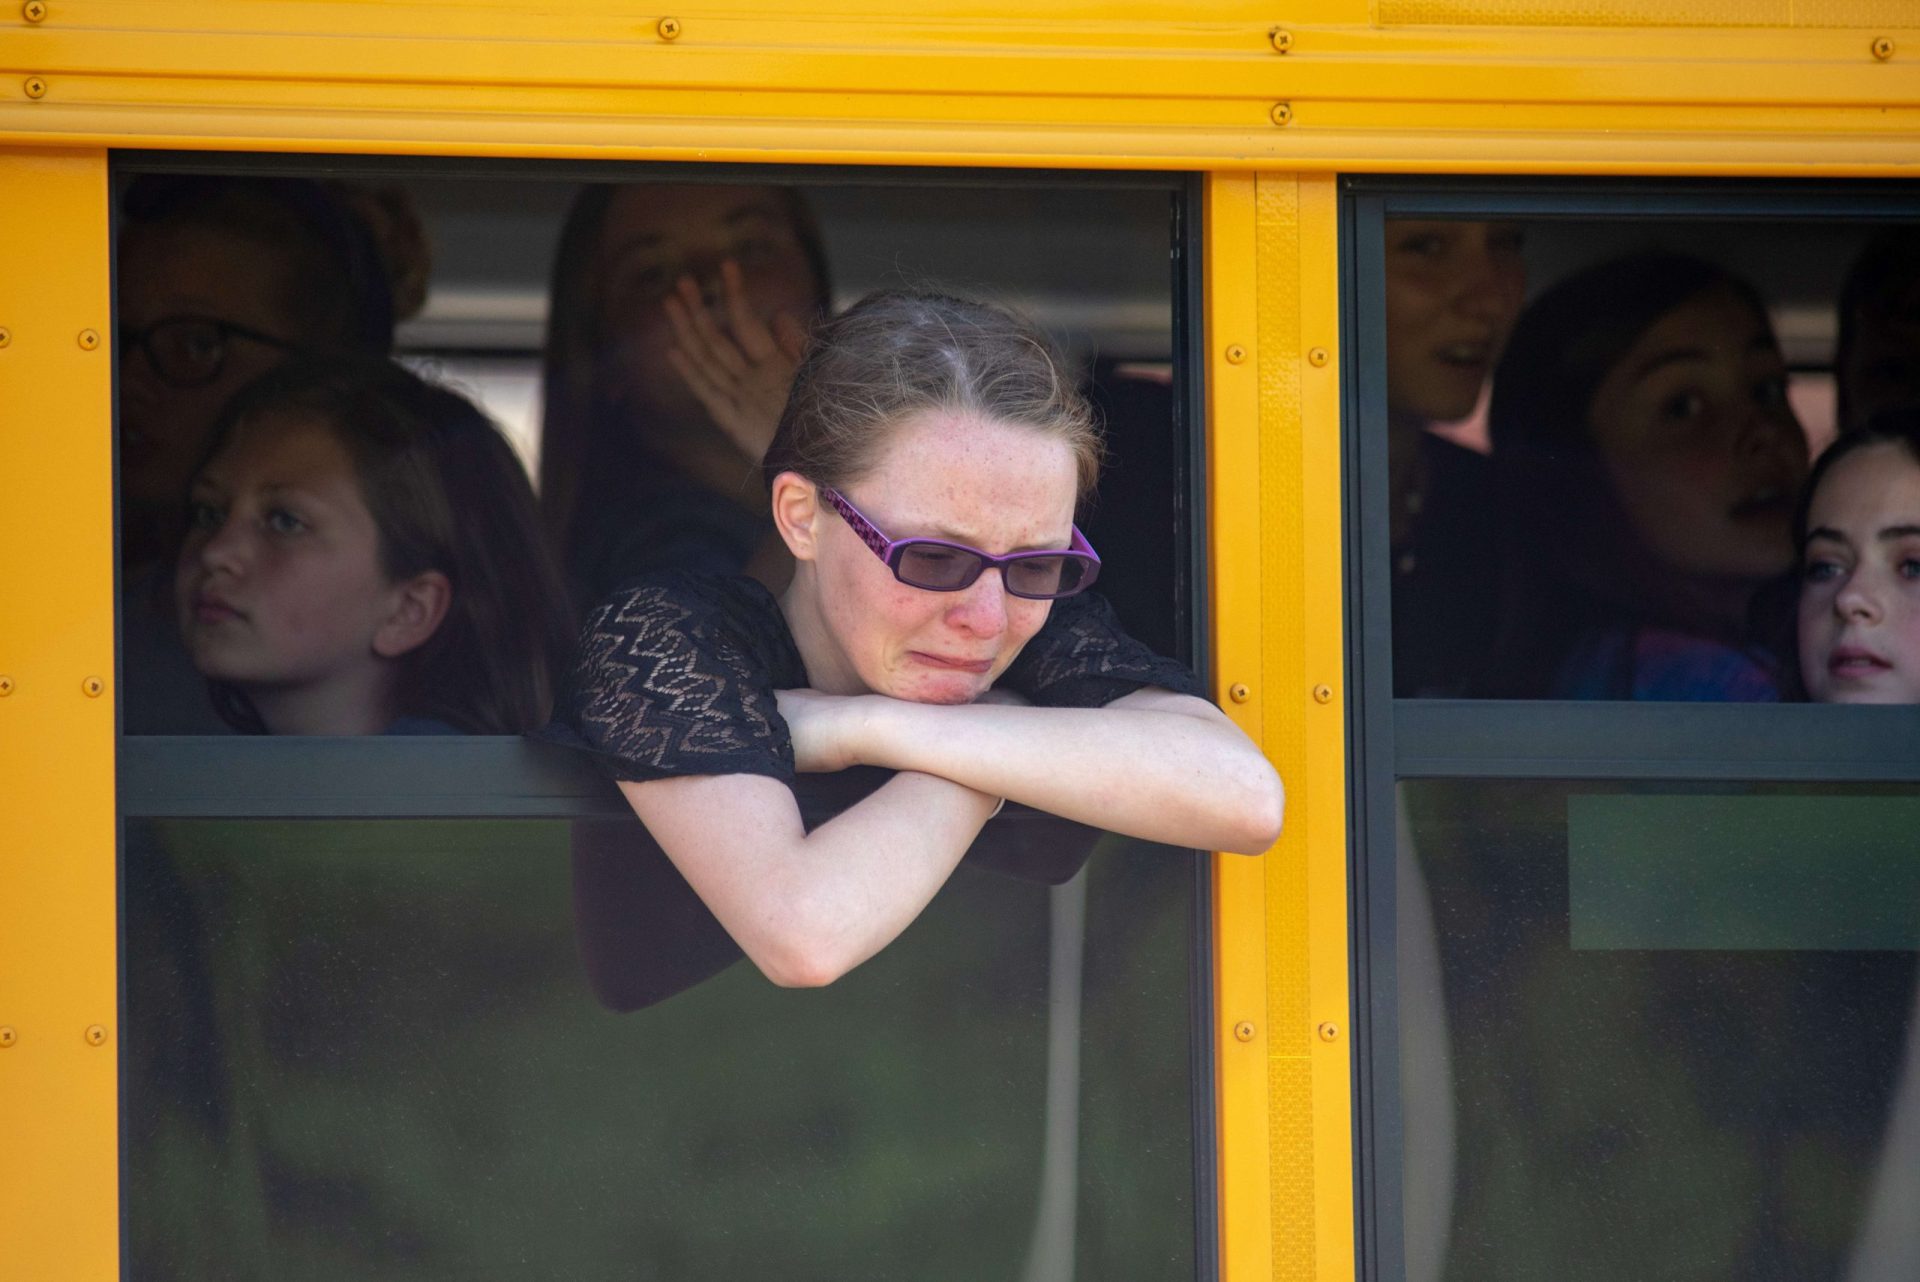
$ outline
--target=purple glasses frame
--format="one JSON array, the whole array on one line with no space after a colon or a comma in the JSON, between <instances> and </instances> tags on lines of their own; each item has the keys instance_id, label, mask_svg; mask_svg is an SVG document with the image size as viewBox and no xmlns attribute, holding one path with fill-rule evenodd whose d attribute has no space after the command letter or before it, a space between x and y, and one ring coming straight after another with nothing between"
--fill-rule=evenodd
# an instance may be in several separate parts
<instances>
[{"instance_id":1,"label":"purple glasses frame","mask_svg":"<svg viewBox=\"0 0 1920 1282\"><path fill-rule=\"evenodd\" d=\"M961 591L972 585L990 566L1000 568L1002 585L1009 594L1026 599L1051 600L1077 594L1093 584L1100 570L1101 560L1077 525L1072 526L1072 545L1069 549L1022 551L996 556L963 544L932 538L889 539L878 527L843 496L828 486L818 487L823 498L847 522L851 530L890 568L897 580L927 591ZM906 552L914 546L932 546L964 553L975 559L975 567L965 580L950 587L934 587L912 582L901 576L900 563ZM1067 558L1084 563L1085 576L1068 591L1042 594L1022 592L1011 586L1005 571L1009 565L1042 558Z\"/></svg>"}]
</instances>

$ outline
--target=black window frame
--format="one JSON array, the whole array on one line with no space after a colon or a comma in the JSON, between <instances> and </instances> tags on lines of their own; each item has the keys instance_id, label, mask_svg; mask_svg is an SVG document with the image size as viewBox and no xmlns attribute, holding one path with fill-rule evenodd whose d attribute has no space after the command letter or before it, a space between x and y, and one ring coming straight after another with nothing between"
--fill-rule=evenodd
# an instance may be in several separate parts
<instances>
[{"instance_id":1,"label":"black window frame","mask_svg":"<svg viewBox=\"0 0 1920 1282\"><path fill-rule=\"evenodd\" d=\"M517 736L305 738L127 735L116 713L117 870L123 870L127 822L151 819L568 819L631 814L622 796L599 771L565 748ZM1205 566L1208 508L1201 173L1129 170L817 165L137 150L121 149L109 153L109 192L132 175L158 173L384 180L411 178L592 183L635 181L832 186L1160 191L1168 197L1174 423L1187 448L1174 484L1176 533L1184 545L1175 561L1176 632L1187 664L1208 681L1211 630ZM1195 1279L1213 1282L1220 1276L1217 1106L1213 1044L1213 899L1210 861L1195 859L1189 930L1189 1026ZM803 776L795 790L809 823L839 811L849 800L837 776ZM113 488L116 521L119 509L119 373L115 364ZM125 940L125 885L117 882L117 941ZM1014 805L995 824L1023 824L1033 813ZM110 220L110 256L118 242L118 208ZM122 1026L126 1026L124 962L119 983ZM115 616L115 665L121 668L120 620ZM115 601L120 602L120 564L115 556Z\"/></svg>"},{"instance_id":2,"label":"black window frame","mask_svg":"<svg viewBox=\"0 0 1920 1282\"><path fill-rule=\"evenodd\" d=\"M1341 309L1345 350L1341 397L1347 636L1351 974L1354 1008L1355 1228L1360 1277L1383 1282L1404 1276L1401 1125L1394 868L1396 786L1412 779L1815 783L1920 783L1920 741L1913 708L1795 705L1409 699L1393 697L1384 287L1386 221L1390 218L1675 222L1920 223L1920 183L1885 180L1752 180L1347 176L1340 181Z\"/></svg>"}]
</instances>

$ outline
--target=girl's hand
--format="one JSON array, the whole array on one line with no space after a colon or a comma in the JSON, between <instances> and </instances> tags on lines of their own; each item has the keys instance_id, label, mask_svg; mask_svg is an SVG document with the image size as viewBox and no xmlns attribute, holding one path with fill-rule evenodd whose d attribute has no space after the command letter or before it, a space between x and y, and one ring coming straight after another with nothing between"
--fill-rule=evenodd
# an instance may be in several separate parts
<instances>
[{"instance_id":1,"label":"girl's hand","mask_svg":"<svg viewBox=\"0 0 1920 1282\"><path fill-rule=\"evenodd\" d=\"M874 696L842 696L825 694L809 688L776 691L777 708L789 727L797 770L804 773L831 773L864 763L862 736Z\"/></svg>"},{"instance_id":2,"label":"girl's hand","mask_svg":"<svg viewBox=\"0 0 1920 1282\"><path fill-rule=\"evenodd\" d=\"M806 334L799 320L784 313L775 314L770 326L756 315L747 300L739 265L728 259L719 268L728 322L723 330L704 303L698 283L690 276L683 276L662 303L674 338L667 358L731 443L749 460L757 465L770 444L804 349Z\"/></svg>"}]
</instances>

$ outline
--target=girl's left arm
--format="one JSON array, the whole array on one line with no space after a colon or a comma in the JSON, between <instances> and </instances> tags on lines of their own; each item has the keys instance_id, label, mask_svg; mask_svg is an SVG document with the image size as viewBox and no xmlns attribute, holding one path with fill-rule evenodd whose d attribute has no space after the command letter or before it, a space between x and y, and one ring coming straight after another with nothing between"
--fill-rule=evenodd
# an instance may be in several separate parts
<instances>
[{"instance_id":1,"label":"girl's left arm","mask_svg":"<svg viewBox=\"0 0 1920 1282\"><path fill-rule=\"evenodd\" d=\"M879 696L835 697L808 691L780 691L780 708L790 724L800 770L833 770L857 763L930 774L1098 828L1156 842L1251 854L1263 852L1279 837L1285 793L1279 776L1251 741L1218 709L1198 698L1148 686L1100 708L1033 707L992 700L957 706L912 703Z\"/></svg>"}]
</instances>

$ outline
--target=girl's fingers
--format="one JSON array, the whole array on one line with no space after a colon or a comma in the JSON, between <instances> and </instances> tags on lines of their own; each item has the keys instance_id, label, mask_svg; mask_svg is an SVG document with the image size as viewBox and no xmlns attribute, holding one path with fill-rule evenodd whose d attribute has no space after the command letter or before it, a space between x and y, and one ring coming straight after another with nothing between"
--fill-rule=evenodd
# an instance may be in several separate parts
<instances>
[{"instance_id":1,"label":"girl's fingers","mask_svg":"<svg viewBox=\"0 0 1920 1282\"><path fill-rule=\"evenodd\" d=\"M741 269L737 263L729 259L722 262L720 270L723 292L733 338L750 362L757 364L765 361L776 354L774 336L754 312L746 296Z\"/></svg>"},{"instance_id":2,"label":"girl's fingers","mask_svg":"<svg viewBox=\"0 0 1920 1282\"><path fill-rule=\"evenodd\" d=\"M806 326L789 314L782 312L773 317L773 337L789 366L796 369L804 355L807 339Z\"/></svg>"},{"instance_id":3,"label":"girl's fingers","mask_svg":"<svg viewBox=\"0 0 1920 1282\"><path fill-rule=\"evenodd\" d=\"M685 345L690 354L701 355L737 377L745 373L750 365L736 344L716 325L695 281L689 276L685 276L678 282L677 295L689 326L691 341Z\"/></svg>"}]
</instances>

